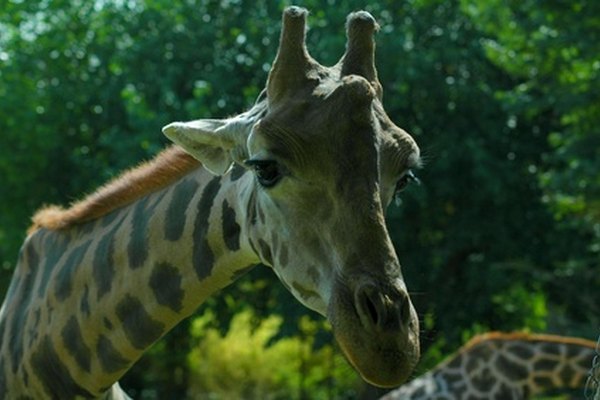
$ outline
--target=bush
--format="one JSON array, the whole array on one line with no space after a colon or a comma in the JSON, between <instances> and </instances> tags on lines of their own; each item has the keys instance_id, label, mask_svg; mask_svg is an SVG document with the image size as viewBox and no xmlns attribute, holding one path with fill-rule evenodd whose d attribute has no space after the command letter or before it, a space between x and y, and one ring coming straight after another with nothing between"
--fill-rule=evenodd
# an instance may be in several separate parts
<instances>
[{"instance_id":1,"label":"bush","mask_svg":"<svg viewBox=\"0 0 600 400\"><path fill-rule=\"evenodd\" d=\"M317 348L314 344L314 334L325 323L312 321L309 317L302 317L299 322L300 336L278 337L283 318L273 315L261 320L257 319L252 311L247 309L234 316L227 332L223 334L215 326L215 315L209 310L192 322L191 334L196 342L188 357L190 372L189 399L300 399L304 398L319 399L342 398L354 393L360 384L360 380L338 351L328 344Z\"/></svg>"}]
</instances>

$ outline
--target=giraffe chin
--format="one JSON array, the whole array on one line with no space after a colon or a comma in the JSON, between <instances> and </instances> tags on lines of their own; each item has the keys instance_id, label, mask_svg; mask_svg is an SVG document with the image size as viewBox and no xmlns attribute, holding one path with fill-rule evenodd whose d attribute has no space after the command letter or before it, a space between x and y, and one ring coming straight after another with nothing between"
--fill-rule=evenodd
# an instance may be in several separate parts
<instances>
[{"instance_id":1,"label":"giraffe chin","mask_svg":"<svg viewBox=\"0 0 600 400\"><path fill-rule=\"evenodd\" d=\"M343 339L336 335L337 340L349 361L365 381L372 385L383 388L394 388L399 386L406 382L411 375L419 357L417 348L416 354L412 354L414 350L406 351L395 349L369 349L365 352L357 351L353 345L344 345Z\"/></svg>"},{"instance_id":2,"label":"giraffe chin","mask_svg":"<svg viewBox=\"0 0 600 400\"><path fill-rule=\"evenodd\" d=\"M359 373L364 380L372 385L384 388L392 388L403 384L410 376L419 359L419 343L414 334L411 339L398 337L394 338L389 337L383 338L378 335L373 335L367 332L349 331L341 332L334 327L334 333L337 341L348 360Z\"/></svg>"},{"instance_id":3,"label":"giraffe chin","mask_svg":"<svg viewBox=\"0 0 600 400\"><path fill-rule=\"evenodd\" d=\"M406 323L402 323L398 325L391 324L387 326L375 326L371 324L366 324L351 302L352 296L334 296L329 306L328 318L332 325L335 337L347 359L358 372L365 381L375 386L386 388L396 387L404 383L410 376L419 359L420 351L418 335L419 329L416 314L411 304L404 309L410 314L405 319Z\"/></svg>"}]
</instances>

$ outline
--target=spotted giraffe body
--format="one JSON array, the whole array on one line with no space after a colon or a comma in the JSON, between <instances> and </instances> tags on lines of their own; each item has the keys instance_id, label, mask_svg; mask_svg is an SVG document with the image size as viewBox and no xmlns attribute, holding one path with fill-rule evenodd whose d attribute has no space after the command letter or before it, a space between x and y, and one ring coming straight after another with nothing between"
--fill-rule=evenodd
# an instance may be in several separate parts
<instances>
[{"instance_id":1,"label":"spotted giraffe body","mask_svg":"<svg viewBox=\"0 0 600 400\"><path fill-rule=\"evenodd\" d=\"M382 397L382 400L451 400L480 399L515 400L526 399L550 390L582 388L585 383L591 361L594 356L594 343L588 340L550 335L515 333L491 333L475 337L453 356L430 371Z\"/></svg>"},{"instance_id":2,"label":"spotted giraffe body","mask_svg":"<svg viewBox=\"0 0 600 400\"><path fill-rule=\"evenodd\" d=\"M418 323L384 219L384 209L413 176L410 169L419 166L419 150L412 137L392 123L381 104L382 89L374 65L374 35L378 25L367 12L352 13L347 19L347 51L335 67L323 67L310 57L304 44L307 10L291 7L284 11L280 46L265 89L251 110L224 120L206 119L168 124L162 132L177 144L144 166L135 169L69 208L49 207L34 215L34 224L21 250L15 271L0 312L0 397L15 399L127 398L116 382L151 345L184 318L190 315L204 300L259 263L272 267L280 280L301 303L327 317L344 354L365 380L383 387L398 385L409 375L419 356Z\"/></svg>"}]
</instances>

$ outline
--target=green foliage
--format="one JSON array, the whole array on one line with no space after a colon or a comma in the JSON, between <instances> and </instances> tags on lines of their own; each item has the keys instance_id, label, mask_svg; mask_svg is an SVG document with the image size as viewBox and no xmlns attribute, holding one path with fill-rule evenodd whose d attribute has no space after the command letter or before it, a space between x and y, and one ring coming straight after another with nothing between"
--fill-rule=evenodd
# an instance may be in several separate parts
<instances>
[{"instance_id":1,"label":"green foliage","mask_svg":"<svg viewBox=\"0 0 600 400\"><path fill-rule=\"evenodd\" d=\"M592 1L581 0L570 2L539 1L512 2L462 2L463 7L473 19L486 37L483 43L488 59L515 77L515 83L496 93L504 107L522 126L522 130L544 138L547 144L541 152L539 161L526 167L539 184L542 207L547 207L553 218L551 230L547 232L547 256L541 274L535 277L543 283L548 298L572 315L592 317L596 327L599 313L597 291L600 280L597 272L600 255L600 178L599 168L600 152L600 135L597 128L600 123L600 62L598 56L600 49L600 3ZM499 14L510 20L510 24L500 23Z\"/></svg>"},{"instance_id":2,"label":"green foliage","mask_svg":"<svg viewBox=\"0 0 600 400\"><path fill-rule=\"evenodd\" d=\"M364 7L375 15L382 28L377 37L379 75L385 89L384 103L392 119L413 134L423 150L426 168L417 172L424 184L406 191L401 206L388 209L389 230L397 249L408 286L422 321L423 368L432 366L473 334L488 330L542 330L595 338L600 320L600 172L600 61L600 2L591 0L555 1L422 0L363 2L351 0L297 2L311 10L308 47L315 58L331 66L344 50L343 21L348 12ZM31 213L45 203L67 204L129 166L158 152L165 144L159 128L172 120L226 116L246 109L262 89L276 50L281 10L286 2L216 0L190 1L3 1L0 7L0 172L0 291L7 286ZM291 393L337 393L318 368L338 359L340 352L331 353L332 335L320 330L313 339L312 329L298 327L306 313L267 269L258 269L206 305L215 317L206 324L207 333L189 336L186 323L177 328L130 372L123 383L140 398L183 397L205 364L187 360L190 349L213 357L230 377L236 374L226 362L227 352L213 353L200 339L240 349L256 386L228 388L241 396L244 390L291 389ZM279 362L294 349L306 349L306 359L295 357L290 365L277 364L277 380L267 380L265 366ZM353 373L339 372L339 387L352 387ZM213 365L208 373L214 388L222 379ZM254 343L261 351L244 348L239 343Z\"/></svg>"},{"instance_id":3,"label":"green foliage","mask_svg":"<svg viewBox=\"0 0 600 400\"><path fill-rule=\"evenodd\" d=\"M523 326L529 330L541 332L545 331L547 328L546 320L548 312L544 293L539 290L532 290L521 283L516 284L508 287L504 292L500 292L492 297L492 301L500 318L508 319L517 315L522 315Z\"/></svg>"},{"instance_id":4,"label":"green foliage","mask_svg":"<svg viewBox=\"0 0 600 400\"><path fill-rule=\"evenodd\" d=\"M318 323L306 317L300 319L298 336L277 338L283 320L280 316L274 315L258 320L252 311L246 310L238 313L233 317L228 331L224 335L214 325L216 316L209 311L195 318L191 326L191 335L195 343L188 357L190 369L190 398L207 399L298 399L305 398L318 399L339 398L343 395L355 390L358 380L356 374L351 372L343 357L329 345L314 348L314 335L317 329L323 329L323 322Z\"/></svg>"}]
</instances>

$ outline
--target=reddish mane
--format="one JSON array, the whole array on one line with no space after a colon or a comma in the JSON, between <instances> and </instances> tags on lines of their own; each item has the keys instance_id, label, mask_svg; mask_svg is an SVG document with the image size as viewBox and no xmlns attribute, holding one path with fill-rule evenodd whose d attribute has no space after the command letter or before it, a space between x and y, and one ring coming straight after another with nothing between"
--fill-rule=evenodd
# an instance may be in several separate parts
<instances>
[{"instance_id":1,"label":"reddish mane","mask_svg":"<svg viewBox=\"0 0 600 400\"><path fill-rule=\"evenodd\" d=\"M515 341L528 341L535 342L535 341L573 344L586 347L595 348L595 343L590 340L572 337L566 337L549 334L541 334L521 332L503 333L505 332L491 332L478 335L469 340L458 352L462 352L466 351L480 343L488 340Z\"/></svg>"},{"instance_id":2,"label":"reddish mane","mask_svg":"<svg viewBox=\"0 0 600 400\"><path fill-rule=\"evenodd\" d=\"M115 209L125 206L146 195L161 189L199 167L200 163L178 146L171 146L160 153L153 159L123 173L82 200L73 203L70 207L65 209L58 206L48 206L38 210L32 218L33 224L29 229L29 234L40 228L55 230L64 229L74 225L93 220L107 214Z\"/></svg>"}]
</instances>

